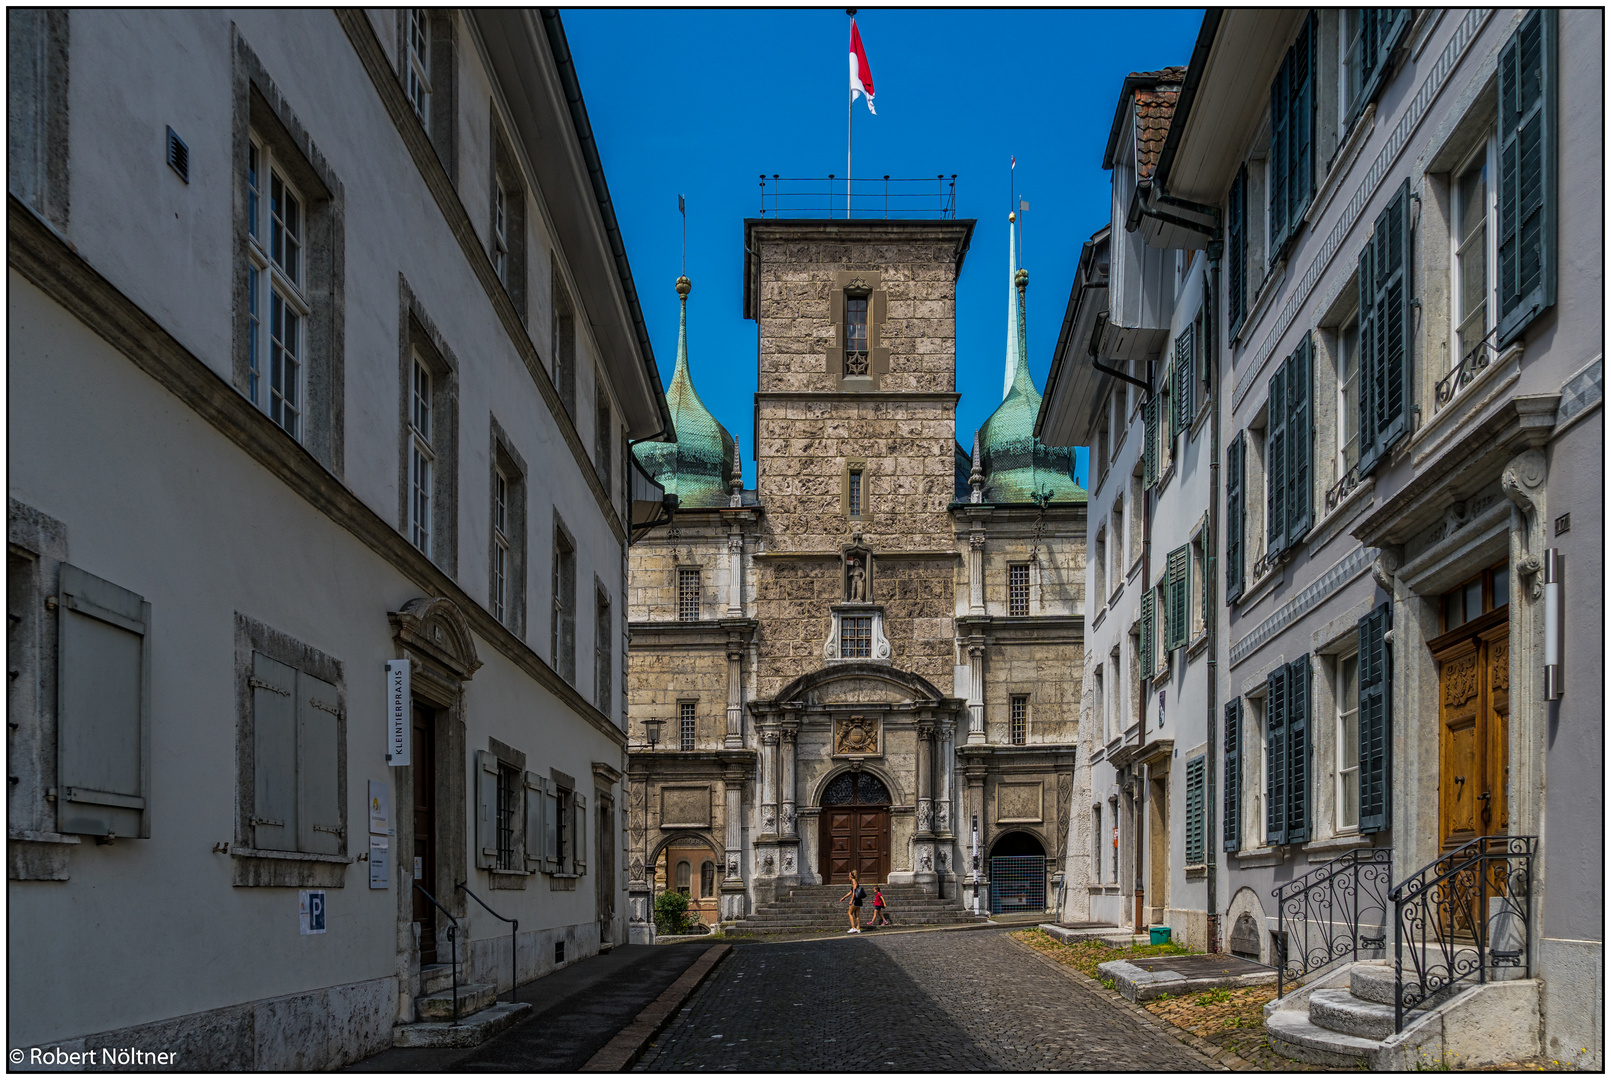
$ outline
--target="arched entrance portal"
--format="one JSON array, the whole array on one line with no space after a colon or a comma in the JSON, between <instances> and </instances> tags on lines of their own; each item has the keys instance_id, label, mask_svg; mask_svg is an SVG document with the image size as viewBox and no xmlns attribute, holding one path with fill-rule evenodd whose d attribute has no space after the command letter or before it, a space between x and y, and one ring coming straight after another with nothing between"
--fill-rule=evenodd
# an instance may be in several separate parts
<instances>
[{"instance_id":1,"label":"arched entrance portal","mask_svg":"<svg viewBox=\"0 0 1611 1080\"><path fill-rule=\"evenodd\" d=\"M716 853L706 843L696 837L678 837L669 842L656 858L653 871L653 891L655 896L668 891L680 892L689 898L688 920L710 926L719 921L717 884L718 880ZM664 928L663 933L676 932Z\"/></svg>"},{"instance_id":2,"label":"arched entrance portal","mask_svg":"<svg viewBox=\"0 0 1611 1080\"><path fill-rule=\"evenodd\" d=\"M890 863L890 797L887 787L877 777L865 772L845 772L834 778L823 792L819 842L822 855L822 877L827 884L848 883L850 871L855 870L862 885L886 881Z\"/></svg>"},{"instance_id":3,"label":"arched entrance portal","mask_svg":"<svg viewBox=\"0 0 1611 1080\"><path fill-rule=\"evenodd\" d=\"M991 848L989 871L990 875L990 910L992 914L1022 911L1043 911L1046 906L1046 860L1044 847L1034 836L1023 832L1013 832L999 838Z\"/></svg>"}]
</instances>

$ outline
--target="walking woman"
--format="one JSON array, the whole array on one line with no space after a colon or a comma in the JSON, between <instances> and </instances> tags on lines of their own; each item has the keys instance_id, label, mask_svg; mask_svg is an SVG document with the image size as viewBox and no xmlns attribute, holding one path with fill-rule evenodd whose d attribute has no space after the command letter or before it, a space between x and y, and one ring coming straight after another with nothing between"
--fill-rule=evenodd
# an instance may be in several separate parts
<instances>
[{"instance_id":1,"label":"walking woman","mask_svg":"<svg viewBox=\"0 0 1611 1080\"><path fill-rule=\"evenodd\" d=\"M849 904L847 913L850 926L847 933L861 933L860 911L866 896L865 889L859 884L857 875L855 871L851 871L849 876L851 888L848 892L839 898L841 902L848 900Z\"/></svg>"}]
</instances>

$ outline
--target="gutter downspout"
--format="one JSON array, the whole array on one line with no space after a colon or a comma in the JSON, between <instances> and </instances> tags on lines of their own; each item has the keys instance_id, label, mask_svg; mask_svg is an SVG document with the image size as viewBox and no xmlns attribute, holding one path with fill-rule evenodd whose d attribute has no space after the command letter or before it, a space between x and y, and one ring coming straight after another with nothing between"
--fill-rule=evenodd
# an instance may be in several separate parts
<instances>
[{"instance_id":1,"label":"gutter downspout","mask_svg":"<svg viewBox=\"0 0 1611 1080\"><path fill-rule=\"evenodd\" d=\"M1132 801L1136 815L1133 829L1134 855L1135 933L1140 934L1146 922L1143 908L1145 896L1143 865L1145 850L1144 838L1146 829L1148 792L1137 765L1132 762L1130 769L1137 796ZM1141 502L1143 547L1141 589L1150 591L1151 493L1143 491ZM1145 744L1145 708L1152 674L1149 670L1141 679L1141 692L1138 696L1137 747ZM1153 361L1148 359L1146 366L1145 396L1143 400L1143 432L1145 409L1152 397Z\"/></svg>"},{"instance_id":2,"label":"gutter downspout","mask_svg":"<svg viewBox=\"0 0 1611 1080\"><path fill-rule=\"evenodd\" d=\"M1220 611L1211 601L1215 593L1219 524L1220 447L1220 392L1217 314L1219 298L1219 276L1224 244L1216 232L1207 247L1207 298L1204 309L1209 328L1206 347L1211 387L1208 541L1205 545L1205 613L1208 633L1207 656L1206 795L1205 859L1207 866L1207 952L1222 952L1218 900L1217 787L1219 745L1217 741L1217 642Z\"/></svg>"}]
</instances>

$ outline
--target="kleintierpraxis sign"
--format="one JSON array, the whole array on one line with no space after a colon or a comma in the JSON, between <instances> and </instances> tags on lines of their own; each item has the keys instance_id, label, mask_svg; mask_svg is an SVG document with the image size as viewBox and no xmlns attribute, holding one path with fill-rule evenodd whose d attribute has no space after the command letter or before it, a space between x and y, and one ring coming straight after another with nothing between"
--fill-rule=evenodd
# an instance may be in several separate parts
<instances>
[{"instance_id":1,"label":"kleintierpraxis sign","mask_svg":"<svg viewBox=\"0 0 1611 1080\"><path fill-rule=\"evenodd\" d=\"M410 766L411 729L410 718L410 660L400 659L386 662L387 703L388 715L388 742L387 763L393 766Z\"/></svg>"}]
</instances>

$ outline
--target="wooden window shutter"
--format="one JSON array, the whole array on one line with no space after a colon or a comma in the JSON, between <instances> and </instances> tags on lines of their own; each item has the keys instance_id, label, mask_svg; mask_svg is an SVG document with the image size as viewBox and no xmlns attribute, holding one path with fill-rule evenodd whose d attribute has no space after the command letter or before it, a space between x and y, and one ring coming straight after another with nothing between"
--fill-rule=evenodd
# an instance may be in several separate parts
<instances>
[{"instance_id":1,"label":"wooden window shutter","mask_svg":"<svg viewBox=\"0 0 1611 1080\"><path fill-rule=\"evenodd\" d=\"M1176 418L1175 425L1179 431L1188 431L1194 414L1195 365L1193 328L1189 325L1176 340L1176 375L1174 393L1174 401Z\"/></svg>"},{"instance_id":2,"label":"wooden window shutter","mask_svg":"<svg viewBox=\"0 0 1611 1080\"><path fill-rule=\"evenodd\" d=\"M298 674L294 669L254 651L252 680L254 801L250 822L253 846L262 850L297 851L299 801L297 794Z\"/></svg>"},{"instance_id":3,"label":"wooden window shutter","mask_svg":"<svg viewBox=\"0 0 1611 1080\"><path fill-rule=\"evenodd\" d=\"M550 778L542 778L544 802L543 862L545 871L549 873L558 873L561 869L558 857L558 801L560 794L557 784Z\"/></svg>"},{"instance_id":4,"label":"wooden window shutter","mask_svg":"<svg viewBox=\"0 0 1611 1080\"><path fill-rule=\"evenodd\" d=\"M1312 399L1313 367L1312 334L1306 336L1287 363L1286 390L1287 405L1286 422L1287 463L1286 471L1288 523L1285 532L1287 546L1291 546L1307 533L1313 521L1313 453L1314 433Z\"/></svg>"},{"instance_id":5,"label":"wooden window shutter","mask_svg":"<svg viewBox=\"0 0 1611 1080\"><path fill-rule=\"evenodd\" d=\"M1226 495L1225 564L1226 602L1238 600L1243 593L1244 579L1245 517L1245 472L1246 432L1238 432L1228 447L1226 469L1227 480Z\"/></svg>"},{"instance_id":6,"label":"wooden window shutter","mask_svg":"<svg viewBox=\"0 0 1611 1080\"><path fill-rule=\"evenodd\" d=\"M1316 56L1316 17L1311 11L1290 53L1289 118L1287 132L1288 163L1286 179L1289 187L1286 210L1287 236L1296 232L1308 207L1314 191L1313 145Z\"/></svg>"},{"instance_id":7,"label":"wooden window shutter","mask_svg":"<svg viewBox=\"0 0 1611 1080\"><path fill-rule=\"evenodd\" d=\"M1271 377L1267 402L1267 421L1265 454L1267 510L1266 515L1266 550L1272 556L1286 547L1286 527L1288 522L1287 447L1288 426L1286 422L1288 365L1283 363Z\"/></svg>"},{"instance_id":8,"label":"wooden window shutter","mask_svg":"<svg viewBox=\"0 0 1611 1080\"><path fill-rule=\"evenodd\" d=\"M1231 188L1227 210L1227 312L1231 338L1236 338L1246 317L1247 256L1246 200L1247 170L1244 164L1239 170Z\"/></svg>"},{"instance_id":9,"label":"wooden window shutter","mask_svg":"<svg viewBox=\"0 0 1611 1080\"><path fill-rule=\"evenodd\" d=\"M1391 748L1391 651L1384 637L1392 625L1391 604L1381 604L1359 620L1358 698L1359 702L1359 781L1360 789L1359 832L1367 834L1387 830L1390 820Z\"/></svg>"},{"instance_id":10,"label":"wooden window shutter","mask_svg":"<svg viewBox=\"0 0 1611 1080\"><path fill-rule=\"evenodd\" d=\"M1186 644L1189 633L1189 549L1184 545L1170 552L1167 558L1165 634L1165 649L1172 650L1182 647Z\"/></svg>"},{"instance_id":11,"label":"wooden window shutter","mask_svg":"<svg viewBox=\"0 0 1611 1080\"><path fill-rule=\"evenodd\" d=\"M534 773L527 770L524 774L524 866L528 872L541 871L544 867L546 829L545 822L546 799L543 779Z\"/></svg>"},{"instance_id":12,"label":"wooden window shutter","mask_svg":"<svg viewBox=\"0 0 1611 1080\"><path fill-rule=\"evenodd\" d=\"M573 841L572 848L574 873L584 874L587 867L587 848L588 820L587 799L579 793L573 795L574 808L572 817L573 821Z\"/></svg>"},{"instance_id":13,"label":"wooden window shutter","mask_svg":"<svg viewBox=\"0 0 1611 1080\"><path fill-rule=\"evenodd\" d=\"M1286 842L1300 843L1308 840L1310 828L1309 807L1308 733L1310 708L1310 665L1308 656L1304 656L1287 665L1286 709L1288 784L1288 808L1286 818Z\"/></svg>"},{"instance_id":14,"label":"wooden window shutter","mask_svg":"<svg viewBox=\"0 0 1611 1080\"><path fill-rule=\"evenodd\" d=\"M1287 784L1288 778L1286 723L1287 679L1288 667L1284 665L1270 673L1267 684L1266 711L1266 843L1273 845L1286 843L1286 814L1288 802Z\"/></svg>"},{"instance_id":15,"label":"wooden window shutter","mask_svg":"<svg viewBox=\"0 0 1611 1080\"><path fill-rule=\"evenodd\" d=\"M491 751L476 751L477 766L475 789L476 811L475 831L476 843L476 866L483 869L495 867L497 863L498 847L497 825L498 759Z\"/></svg>"},{"instance_id":16,"label":"wooden window shutter","mask_svg":"<svg viewBox=\"0 0 1611 1080\"><path fill-rule=\"evenodd\" d=\"M1204 864L1206 859L1206 755L1199 755L1186 762L1186 821L1185 856L1186 864L1192 866Z\"/></svg>"},{"instance_id":17,"label":"wooden window shutter","mask_svg":"<svg viewBox=\"0 0 1611 1080\"><path fill-rule=\"evenodd\" d=\"M1380 91L1391 69L1391 55L1410 22L1411 9L1366 9L1359 12L1363 23L1360 47L1362 51L1361 69L1362 89L1350 106L1347 120L1349 124Z\"/></svg>"},{"instance_id":18,"label":"wooden window shutter","mask_svg":"<svg viewBox=\"0 0 1611 1080\"><path fill-rule=\"evenodd\" d=\"M1290 115L1290 75L1292 55L1290 49L1279 66L1270 91L1270 115L1271 121L1267 179L1269 202L1269 233L1267 244L1271 264L1287 234L1287 168L1289 151L1287 147Z\"/></svg>"},{"instance_id":19,"label":"wooden window shutter","mask_svg":"<svg viewBox=\"0 0 1611 1080\"><path fill-rule=\"evenodd\" d=\"M1374 234L1369 241L1370 337L1368 348L1362 349L1361 386L1362 416L1359 471L1362 477L1375 467L1397 440L1407 432L1407 409L1411 397L1410 314L1409 279L1406 265L1409 247L1409 185L1407 179L1376 221ZM1361 291L1363 296L1366 279L1362 262ZM1362 341L1366 322L1362 318Z\"/></svg>"},{"instance_id":20,"label":"wooden window shutter","mask_svg":"<svg viewBox=\"0 0 1611 1080\"><path fill-rule=\"evenodd\" d=\"M1360 478L1366 476L1375 466L1375 419L1373 388L1376 384L1375 367L1375 330L1374 291L1372 278L1374 246L1368 238L1360 251L1358 267L1358 292L1360 303L1358 332L1359 356L1357 423L1359 455L1357 467Z\"/></svg>"},{"instance_id":21,"label":"wooden window shutter","mask_svg":"<svg viewBox=\"0 0 1611 1080\"><path fill-rule=\"evenodd\" d=\"M1152 394L1144 405L1143 455L1145 487L1150 488L1158 482L1158 400L1156 394Z\"/></svg>"},{"instance_id":22,"label":"wooden window shutter","mask_svg":"<svg viewBox=\"0 0 1611 1080\"><path fill-rule=\"evenodd\" d=\"M1531 10L1501 52L1498 65L1499 139L1498 200L1498 347L1503 348L1520 335L1537 314L1555 302L1556 226L1555 163L1557 137L1555 108L1557 13L1551 10Z\"/></svg>"},{"instance_id":23,"label":"wooden window shutter","mask_svg":"<svg viewBox=\"0 0 1611 1080\"><path fill-rule=\"evenodd\" d=\"M147 637L152 609L143 597L64 562L60 569L57 710L57 828L61 833L144 838L150 836L149 802L150 657Z\"/></svg>"},{"instance_id":24,"label":"wooden window shutter","mask_svg":"<svg viewBox=\"0 0 1611 1080\"><path fill-rule=\"evenodd\" d=\"M340 710L336 687L305 672L297 672L296 772L297 802L297 849L305 853L338 854L345 850L339 762L340 728Z\"/></svg>"},{"instance_id":25,"label":"wooden window shutter","mask_svg":"<svg viewBox=\"0 0 1611 1080\"><path fill-rule=\"evenodd\" d=\"M1154 595L1152 589L1143 592L1140 603L1140 661L1143 678L1150 677L1154 670L1154 643L1155 639L1154 620Z\"/></svg>"},{"instance_id":26,"label":"wooden window shutter","mask_svg":"<svg viewBox=\"0 0 1611 1080\"><path fill-rule=\"evenodd\" d=\"M1223 753L1224 766L1223 849L1229 852L1240 851L1241 817L1241 783L1242 757L1241 752L1242 702L1240 698L1235 698L1224 706L1224 730Z\"/></svg>"}]
</instances>

